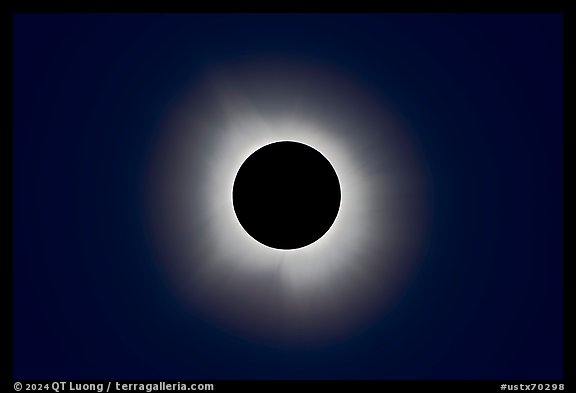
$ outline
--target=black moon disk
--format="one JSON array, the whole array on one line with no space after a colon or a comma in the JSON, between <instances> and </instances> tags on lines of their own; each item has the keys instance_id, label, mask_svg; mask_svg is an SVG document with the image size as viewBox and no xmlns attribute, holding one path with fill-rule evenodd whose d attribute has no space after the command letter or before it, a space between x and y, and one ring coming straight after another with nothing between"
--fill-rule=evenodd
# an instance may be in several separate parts
<instances>
[{"instance_id":1,"label":"black moon disk","mask_svg":"<svg viewBox=\"0 0 576 393\"><path fill-rule=\"evenodd\" d=\"M330 163L320 152L305 144L290 141L274 142L262 147L247 158L238 171L233 185L233 204L235 213L240 223L247 233L260 243L272 248L287 250L301 248L313 243L319 239L329 230L336 218L340 207L341 191L338 176Z\"/></svg>"}]
</instances>

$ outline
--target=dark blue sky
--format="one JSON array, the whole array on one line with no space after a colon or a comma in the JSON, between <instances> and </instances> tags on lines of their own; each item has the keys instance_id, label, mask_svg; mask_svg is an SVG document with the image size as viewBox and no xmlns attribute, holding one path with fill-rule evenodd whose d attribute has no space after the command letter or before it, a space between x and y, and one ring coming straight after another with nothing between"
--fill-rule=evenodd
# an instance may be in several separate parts
<instances>
[{"instance_id":1,"label":"dark blue sky","mask_svg":"<svg viewBox=\"0 0 576 393\"><path fill-rule=\"evenodd\" d=\"M563 158L562 121L563 22L560 14L189 15L19 14L14 17L13 241L14 333L14 377L58 379L84 378L235 379L253 378L436 379L545 379L562 377ZM402 300L390 311L353 337L323 349L279 349L226 332L186 311L173 292L153 255L141 205L147 167L164 115L179 94L204 71L233 61L255 59L274 55L333 68L357 79L385 101L414 129L414 137L422 150L433 187L431 237L421 266Z\"/></svg>"}]
</instances>

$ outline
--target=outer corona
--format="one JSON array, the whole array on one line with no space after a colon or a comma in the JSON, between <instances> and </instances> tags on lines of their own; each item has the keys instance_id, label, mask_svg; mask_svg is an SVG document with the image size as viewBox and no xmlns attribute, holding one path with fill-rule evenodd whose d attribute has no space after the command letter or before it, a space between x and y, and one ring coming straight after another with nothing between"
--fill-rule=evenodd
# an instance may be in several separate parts
<instances>
[{"instance_id":1,"label":"outer corona","mask_svg":"<svg viewBox=\"0 0 576 393\"><path fill-rule=\"evenodd\" d=\"M349 80L331 71L283 61L231 65L194 82L189 92L167 117L152 161L148 202L152 232L158 255L170 281L192 313L204 316L225 329L277 343L315 345L345 337L393 302L418 260L425 213L426 189L420 169L418 150L410 141L409 134L391 114L383 103ZM269 177L266 181L247 181L244 196L259 196L240 203L240 189L235 189L236 178L258 150L280 141L293 141L318 153L329 165L308 179L302 166L293 168L298 175L290 179L290 160L280 160L281 166L268 165L256 178ZM302 184L321 192L339 190L340 196L322 206L325 195L318 200L306 196L292 205L298 207L279 219L268 212L282 213L291 200L278 195L291 195L283 185L290 183L302 191ZM305 216L318 218L318 228L299 240L294 234L305 234L306 230L282 232L277 223L290 222L289 227L298 227L297 221ZM258 211L256 225L251 226L239 210ZM324 185L315 184L321 172L334 170L334 182L327 176ZM274 248L273 237L287 242ZM313 211L320 206L325 212L314 216ZM270 179L282 179L270 188ZM271 201L281 202L278 210Z\"/></svg>"}]
</instances>

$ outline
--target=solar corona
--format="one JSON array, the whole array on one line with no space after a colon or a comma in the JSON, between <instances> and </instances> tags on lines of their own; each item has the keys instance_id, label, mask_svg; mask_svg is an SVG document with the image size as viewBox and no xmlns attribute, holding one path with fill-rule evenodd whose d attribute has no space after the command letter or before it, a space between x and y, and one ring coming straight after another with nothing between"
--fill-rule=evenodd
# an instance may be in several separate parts
<instances>
[{"instance_id":1,"label":"solar corona","mask_svg":"<svg viewBox=\"0 0 576 393\"><path fill-rule=\"evenodd\" d=\"M166 273L183 300L192 310L233 331L277 342L311 344L330 341L354 332L362 323L391 304L415 265L424 227L425 205L425 182L420 169L418 150L410 141L409 133L385 106L360 86L334 70L271 61L233 66L210 74L195 82L169 115L151 167L150 210L158 252Z\"/></svg>"}]
</instances>

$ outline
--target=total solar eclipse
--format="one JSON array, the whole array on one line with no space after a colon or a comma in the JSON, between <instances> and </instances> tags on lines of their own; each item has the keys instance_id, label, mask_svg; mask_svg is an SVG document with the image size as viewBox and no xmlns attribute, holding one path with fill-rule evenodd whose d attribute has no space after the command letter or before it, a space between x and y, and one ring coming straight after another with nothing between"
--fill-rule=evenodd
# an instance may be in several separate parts
<instances>
[{"instance_id":1,"label":"total solar eclipse","mask_svg":"<svg viewBox=\"0 0 576 393\"><path fill-rule=\"evenodd\" d=\"M261 243L272 248L281 249L297 249L315 242L329 230L337 216L340 204L341 192L338 177L330 162L317 150L305 144L291 141L283 141L267 145L259 149L247 158L238 171L233 185L233 200L234 210L239 221L248 234Z\"/></svg>"},{"instance_id":2,"label":"total solar eclipse","mask_svg":"<svg viewBox=\"0 0 576 393\"><path fill-rule=\"evenodd\" d=\"M233 64L208 73L196 81L167 115L151 164L147 203L154 242L163 268L189 311L229 331L282 346L317 346L344 338L391 306L405 286L419 259L425 227L427 192L419 151L410 138L409 129L368 89L330 68L273 60Z\"/></svg>"}]
</instances>

